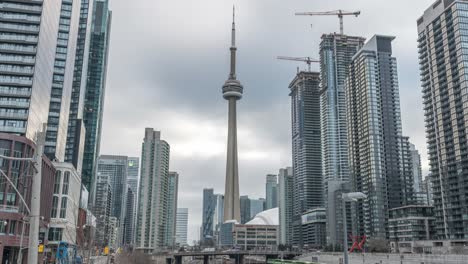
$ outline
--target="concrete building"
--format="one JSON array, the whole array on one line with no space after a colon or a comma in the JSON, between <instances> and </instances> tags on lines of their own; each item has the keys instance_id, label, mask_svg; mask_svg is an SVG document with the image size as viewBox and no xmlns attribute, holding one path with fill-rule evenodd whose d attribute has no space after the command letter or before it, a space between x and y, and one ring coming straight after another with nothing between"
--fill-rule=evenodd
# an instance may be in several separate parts
<instances>
[{"instance_id":1,"label":"concrete building","mask_svg":"<svg viewBox=\"0 0 468 264\"><path fill-rule=\"evenodd\" d=\"M324 205L327 210L327 243L333 245L339 245L343 243L343 239L341 235L342 225L342 220L340 213L334 210L341 205L333 203L336 201L335 196L336 188L341 186L350 181L348 158L348 145L346 121L346 100L344 84L352 58L364 44L365 39L361 37L350 36L334 33L332 34L323 34L321 38L320 51L321 88L320 95L321 121L322 151L322 169L324 188Z\"/></svg>"},{"instance_id":2,"label":"concrete building","mask_svg":"<svg viewBox=\"0 0 468 264\"><path fill-rule=\"evenodd\" d=\"M109 239L109 248L115 250L119 247L118 243L119 229L119 220L115 217L111 216L110 218L109 216L109 224L108 222L109 227L109 231L108 235Z\"/></svg>"},{"instance_id":3,"label":"concrete building","mask_svg":"<svg viewBox=\"0 0 468 264\"><path fill-rule=\"evenodd\" d=\"M124 222L123 228L123 237L122 244L125 245L133 245L134 234L135 230L135 205L136 195L133 190L129 185L127 185L126 206Z\"/></svg>"},{"instance_id":4,"label":"concrete building","mask_svg":"<svg viewBox=\"0 0 468 264\"><path fill-rule=\"evenodd\" d=\"M347 113L350 172L354 190L365 193L368 198L357 202L357 230L356 235L366 235L368 239L386 239L388 210L405 205L404 187L408 185L402 180L402 153L401 146L402 132L396 57L392 57L392 41L395 37L376 35L370 39L358 53L354 56L350 65L350 71L345 81L347 104Z\"/></svg>"},{"instance_id":5,"label":"concrete building","mask_svg":"<svg viewBox=\"0 0 468 264\"><path fill-rule=\"evenodd\" d=\"M414 177L419 175L414 175L415 167L421 164L414 164L413 156L412 145L409 140L409 137L402 136L401 141L401 172L400 176L401 180L401 192L403 201L403 205L408 205L417 204L417 199L416 192L414 187L415 183Z\"/></svg>"},{"instance_id":6,"label":"concrete building","mask_svg":"<svg viewBox=\"0 0 468 264\"><path fill-rule=\"evenodd\" d=\"M60 242L65 242L72 246L77 245L77 230L81 188L81 179L73 164L61 162L53 162L56 172L54 181L53 198L51 205L51 219L48 232L48 246L51 250L54 256Z\"/></svg>"},{"instance_id":7,"label":"concrete building","mask_svg":"<svg viewBox=\"0 0 468 264\"><path fill-rule=\"evenodd\" d=\"M278 207L278 177L279 176L270 174L266 176L266 203L265 210L266 210Z\"/></svg>"},{"instance_id":8,"label":"concrete building","mask_svg":"<svg viewBox=\"0 0 468 264\"><path fill-rule=\"evenodd\" d=\"M176 227L175 243L179 246L183 246L188 245L188 238L187 240L188 234L188 219L189 217L188 208L177 208Z\"/></svg>"},{"instance_id":9,"label":"concrete building","mask_svg":"<svg viewBox=\"0 0 468 264\"><path fill-rule=\"evenodd\" d=\"M237 79L236 72L236 53L235 32L234 9L233 12L232 32L231 41L231 49L230 47L231 56L230 73L228 78L222 88L223 98L229 101L228 126L228 141L226 175L224 201L224 220L236 220L237 222L241 221L240 211L239 188L238 162L237 143L237 108L236 110L237 100L242 99L243 87Z\"/></svg>"},{"instance_id":10,"label":"concrete building","mask_svg":"<svg viewBox=\"0 0 468 264\"><path fill-rule=\"evenodd\" d=\"M427 205L431 205L432 206L434 205L433 198L432 184L430 179L432 178L430 176L426 176L423 181L423 183L422 190L425 195L426 193L427 201Z\"/></svg>"},{"instance_id":11,"label":"concrete building","mask_svg":"<svg viewBox=\"0 0 468 264\"><path fill-rule=\"evenodd\" d=\"M25 203L30 204L31 198L31 188L32 170L26 170L31 165L26 161L10 161L4 160L0 165L0 169L9 179L13 179L16 184L18 192L16 192L10 183L1 174L0 187L0 219L2 219L0 229L0 263L12 263L16 262L19 256L21 246L27 246L26 241L21 245L21 235L23 231L27 232L28 226L21 220L29 215L21 199L23 196ZM49 159L43 155L42 170L41 197L41 206L40 214L44 217L40 224L40 236L46 240L47 226L50 221L51 211L51 206L53 197L54 179L56 171ZM0 154L6 156L25 157L23 158L33 157L36 147L32 141L24 137L12 134L0 133ZM27 251L22 250L23 259L26 259Z\"/></svg>"},{"instance_id":12,"label":"concrete building","mask_svg":"<svg viewBox=\"0 0 468 264\"><path fill-rule=\"evenodd\" d=\"M420 253L413 248L417 247L415 243L417 241L432 240L434 235L435 218L432 206L422 205L411 205L389 210L389 235L390 245L392 252L403 253Z\"/></svg>"},{"instance_id":13,"label":"concrete building","mask_svg":"<svg viewBox=\"0 0 468 264\"><path fill-rule=\"evenodd\" d=\"M293 177L293 244L300 247L303 245L302 214L310 210L323 206L323 191L322 172L320 122L320 74L316 72L305 72L303 71L298 73L289 86L292 106L292 145Z\"/></svg>"},{"instance_id":14,"label":"concrete building","mask_svg":"<svg viewBox=\"0 0 468 264\"><path fill-rule=\"evenodd\" d=\"M301 219L302 229L304 233L303 236L303 248L312 249L319 249L323 248L326 244L326 210L323 208L317 208L309 211L303 214Z\"/></svg>"},{"instance_id":15,"label":"concrete building","mask_svg":"<svg viewBox=\"0 0 468 264\"><path fill-rule=\"evenodd\" d=\"M279 170L278 185L278 198L279 220L279 236L278 240L279 244L286 245L292 245L292 209L293 203L292 199L293 193L293 172L292 167L287 167Z\"/></svg>"},{"instance_id":16,"label":"concrete building","mask_svg":"<svg viewBox=\"0 0 468 264\"><path fill-rule=\"evenodd\" d=\"M80 1L67 1L62 0L62 4L60 14L59 27L54 66L52 83L51 88L50 101L47 125L46 143L45 144L44 153L52 160L64 161L65 155L66 144L71 95L74 70L76 46L79 22L80 10Z\"/></svg>"},{"instance_id":17,"label":"concrete building","mask_svg":"<svg viewBox=\"0 0 468 264\"><path fill-rule=\"evenodd\" d=\"M168 216L168 194L169 156L170 148L168 143L161 139L160 132L150 128L146 128L142 149L141 170L141 174L139 190L137 223L136 228L136 239L135 248L141 251L148 252L159 251L166 247Z\"/></svg>"},{"instance_id":18,"label":"concrete building","mask_svg":"<svg viewBox=\"0 0 468 264\"><path fill-rule=\"evenodd\" d=\"M168 177L168 186L167 209L168 213L167 220L166 233L165 237L166 240L165 245L172 248L175 246L176 226L177 211L178 191L179 174L176 172L169 172Z\"/></svg>"},{"instance_id":19,"label":"concrete building","mask_svg":"<svg viewBox=\"0 0 468 264\"><path fill-rule=\"evenodd\" d=\"M277 207L272 209L267 210L256 215L252 220L245 224L236 224L232 231L233 241L233 245L240 250L252 250L259 249L266 250L264 249L276 250L278 241L279 212Z\"/></svg>"},{"instance_id":20,"label":"concrete building","mask_svg":"<svg viewBox=\"0 0 468 264\"><path fill-rule=\"evenodd\" d=\"M124 233L124 225L126 213L127 196L127 172L128 158L127 156L105 155L100 155L97 161L97 172L98 176L105 177L109 178L112 190L111 216L117 218L117 226L119 231L118 238L116 242L119 247L123 241Z\"/></svg>"},{"instance_id":21,"label":"concrete building","mask_svg":"<svg viewBox=\"0 0 468 264\"><path fill-rule=\"evenodd\" d=\"M436 217L436 239L468 241L468 223L467 219L468 203L467 197L468 189L465 182L468 177L468 156L464 154L467 150L467 141L466 132L468 109L466 102L466 90L468 85L465 75L468 66L467 62L468 50L464 48L468 43L468 34L466 21L468 20L468 1L462 0L437 1L431 5L417 21L420 71L425 114L426 132L430 170L430 179L433 191L434 213Z\"/></svg>"},{"instance_id":22,"label":"concrete building","mask_svg":"<svg viewBox=\"0 0 468 264\"><path fill-rule=\"evenodd\" d=\"M111 213L113 201L112 196L114 195L112 191L113 190L110 177L108 174L98 174L97 179L95 192L95 200L94 205L91 209L92 213L96 218L96 232L95 236L96 246L101 249L102 249L110 244L109 235L110 231L109 220L112 215Z\"/></svg>"}]
</instances>

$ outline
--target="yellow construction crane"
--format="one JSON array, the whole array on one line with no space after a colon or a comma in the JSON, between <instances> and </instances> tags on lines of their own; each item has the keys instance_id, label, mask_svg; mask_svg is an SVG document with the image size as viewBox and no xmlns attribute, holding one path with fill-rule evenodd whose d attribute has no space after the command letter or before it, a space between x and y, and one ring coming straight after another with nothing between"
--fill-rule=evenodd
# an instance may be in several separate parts
<instances>
[{"instance_id":1,"label":"yellow construction crane","mask_svg":"<svg viewBox=\"0 0 468 264\"><path fill-rule=\"evenodd\" d=\"M310 73L311 69L311 63L320 63L320 61L318 60L313 59L309 57L292 57L278 56L277 59L282 60L298 61L305 62L308 66L308 70Z\"/></svg>"},{"instance_id":2,"label":"yellow construction crane","mask_svg":"<svg viewBox=\"0 0 468 264\"><path fill-rule=\"evenodd\" d=\"M343 16L348 15L353 15L357 17L362 13L359 11L350 12L341 10L333 10L335 11L317 12L301 12L295 13L295 15L300 16L329 16L331 15L338 16L340 23L340 34L344 34Z\"/></svg>"}]
</instances>

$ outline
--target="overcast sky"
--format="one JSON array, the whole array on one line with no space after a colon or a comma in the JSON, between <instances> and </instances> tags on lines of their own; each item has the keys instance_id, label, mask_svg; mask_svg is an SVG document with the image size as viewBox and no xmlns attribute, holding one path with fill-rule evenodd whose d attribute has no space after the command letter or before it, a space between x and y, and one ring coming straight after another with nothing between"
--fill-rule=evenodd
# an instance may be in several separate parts
<instances>
[{"instance_id":1,"label":"overcast sky","mask_svg":"<svg viewBox=\"0 0 468 264\"><path fill-rule=\"evenodd\" d=\"M360 10L362 14L357 18L351 16L345 17L345 33L369 38L376 34L394 35L394 55L398 60L403 131L422 153L423 169L427 173L426 147L417 55L417 35L416 20L435 0L236 0L110 0L113 14L110 55L107 80L101 153L140 156L144 127L152 127L163 132L161 137L171 145L170 169L179 172L179 207L189 207L189 241L197 239L201 222L202 188L211 187L218 193L224 193L224 185L227 133L227 103L222 97L221 88L228 75L230 34L232 5L236 5L237 20L238 78L244 85L244 97L238 104L238 129L240 188L241 196L265 197L265 176L291 164L290 107L288 85L295 75L296 67L306 68L305 64L275 60L277 56L309 56L318 58L318 47L322 33L339 32L338 17L313 17L293 16L296 11Z\"/></svg>"}]
</instances>

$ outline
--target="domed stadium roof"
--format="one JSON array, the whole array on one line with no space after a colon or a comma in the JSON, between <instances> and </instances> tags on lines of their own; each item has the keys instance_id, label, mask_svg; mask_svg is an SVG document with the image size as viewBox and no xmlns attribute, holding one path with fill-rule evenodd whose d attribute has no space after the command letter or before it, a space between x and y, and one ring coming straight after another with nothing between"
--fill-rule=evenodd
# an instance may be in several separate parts
<instances>
[{"instance_id":1,"label":"domed stadium roof","mask_svg":"<svg viewBox=\"0 0 468 264\"><path fill-rule=\"evenodd\" d=\"M274 208L259 213L250 221L245 224L247 225L279 225L279 210L278 208Z\"/></svg>"}]
</instances>

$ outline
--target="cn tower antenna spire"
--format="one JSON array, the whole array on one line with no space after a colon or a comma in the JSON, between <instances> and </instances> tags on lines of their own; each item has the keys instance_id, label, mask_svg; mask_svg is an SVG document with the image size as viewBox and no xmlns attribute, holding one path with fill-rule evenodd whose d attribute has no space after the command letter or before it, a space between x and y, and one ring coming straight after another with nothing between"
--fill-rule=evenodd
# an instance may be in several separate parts
<instances>
[{"instance_id":1,"label":"cn tower antenna spire","mask_svg":"<svg viewBox=\"0 0 468 264\"><path fill-rule=\"evenodd\" d=\"M231 49L230 47L231 55L231 67L230 72L229 79L235 80L236 78L236 52L237 50L236 45L236 41L235 22L235 6L233 6L233 17L232 26L231 45Z\"/></svg>"}]
</instances>

